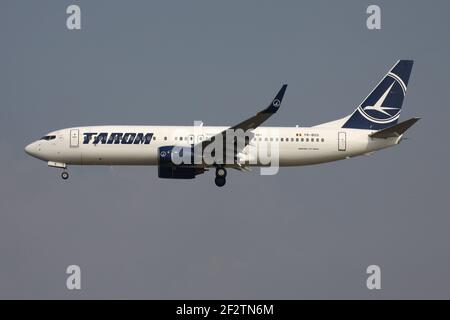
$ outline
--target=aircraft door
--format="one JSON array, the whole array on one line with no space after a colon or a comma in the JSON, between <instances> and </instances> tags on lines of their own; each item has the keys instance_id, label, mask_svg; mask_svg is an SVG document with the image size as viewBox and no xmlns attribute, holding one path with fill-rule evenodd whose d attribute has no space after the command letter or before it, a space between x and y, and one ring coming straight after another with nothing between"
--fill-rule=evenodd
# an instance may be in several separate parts
<instances>
[{"instance_id":1,"label":"aircraft door","mask_svg":"<svg viewBox=\"0 0 450 320\"><path fill-rule=\"evenodd\" d=\"M77 129L74 129L70 130L70 146L71 148L75 148L79 146L79 130Z\"/></svg>"},{"instance_id":2,"label":"aircraft door","mask_svg":"<svg viewBox=\"0 0 450 320\"><path fill-rule=\"evenodd\" d=\"M346 151L346 132L338 132L338 151Z\"/></svg>"}]
</instances>

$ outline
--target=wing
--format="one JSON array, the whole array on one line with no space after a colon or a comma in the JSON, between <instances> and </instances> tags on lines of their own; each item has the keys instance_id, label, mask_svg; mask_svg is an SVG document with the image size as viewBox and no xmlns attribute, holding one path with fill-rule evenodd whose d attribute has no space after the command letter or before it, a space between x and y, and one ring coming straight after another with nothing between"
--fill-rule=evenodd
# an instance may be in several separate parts
<instances>
[{"instance_id":1,"label":"wing","mask_svg":"<svg viewBox=\"0 0 450 320\"><path fill-rule=\"evenodd\" d=\"M221 141L225 141L226 132L229 130L236 130L240 129L245 132L248 130L252 130L256 128L277 112L281 105L287 86L287 84L284 84L271 102L269 106L259 112L254 116L247 119L229 128L214 136L209 139L202 142L202 150L216 139L224 139ZM246 139L244 147L248 145L250 139ZM236 150L236 147L233 151L236 154L243 150Z\"/></svg>"}]
</instances>

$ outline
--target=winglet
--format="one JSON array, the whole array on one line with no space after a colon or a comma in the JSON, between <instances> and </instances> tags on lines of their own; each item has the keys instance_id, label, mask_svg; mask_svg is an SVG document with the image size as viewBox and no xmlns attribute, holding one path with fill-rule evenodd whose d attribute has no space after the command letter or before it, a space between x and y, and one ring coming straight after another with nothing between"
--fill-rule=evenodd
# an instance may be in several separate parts
<instances>
[{"instance_id":1,"label":"winglet","mask_svg":"<svg viewBox=\"0 0 450 320\"><path fill-rule=\"evenodd\" d=\"M275 97L272 101L270 105L265 109L260 113L273 113L277 112L277 111L281 105L287 86L287 84L284 84Z\"/></svg>"}]
</instances>

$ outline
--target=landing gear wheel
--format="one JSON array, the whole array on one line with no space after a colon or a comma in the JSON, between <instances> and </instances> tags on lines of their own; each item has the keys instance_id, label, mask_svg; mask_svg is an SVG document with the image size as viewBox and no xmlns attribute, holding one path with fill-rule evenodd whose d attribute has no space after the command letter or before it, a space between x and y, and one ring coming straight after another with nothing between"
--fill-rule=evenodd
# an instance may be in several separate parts
<instances>
[{"instance_id":1,"label":"landing gear wheel","mask_svg":"<svg viewBox=\"0 0 450 320\"><path fill-rule=\"evenodd\" d=\"M221 167L218 167L216 170L216 177L221 177L225 178L227 176L227 172L225 168Z\"/></svg>"},{"instance_id":2,"label":"landing gear wheel","mask_svg":"<svg viewBox=\"0 0 450 320\"><path fill-rule=\"evenodd\" d=\"M65 171L63 172L62 172L61 176L63 180L67 180L69 177L69 173Z\"/></svg>"},{"instance_id":3,"label":"landing gear wheel","mask_svg":"<svg viewBox=\"0 0 450 320\"><path fill-rule=\"evenodd\" d=\"M226 181L227 180L223 177L218 176L215 178L215 182L216 186L221 187L223 187L225 185Z\"/></svg>"}]
</instances>

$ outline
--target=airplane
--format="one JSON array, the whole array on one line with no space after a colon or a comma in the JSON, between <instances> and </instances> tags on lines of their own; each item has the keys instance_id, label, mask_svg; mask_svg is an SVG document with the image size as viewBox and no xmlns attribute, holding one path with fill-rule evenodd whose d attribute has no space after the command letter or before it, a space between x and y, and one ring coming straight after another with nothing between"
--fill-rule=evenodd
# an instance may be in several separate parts
<instances>
[{"instance_id":1,"label":"airplane","mask_svg":"<svg viewBox=\"0 0 450 320\"><path fill-rule=\"evenodd\" d=\"M210 170L215 170L215 183L219 188L226 184L227 169L231 168L246 172L253 167L266 167L272 165L263 161L261 154L251 151L263 146L276 151L276 167L311 165L346 159L357 156L371 154L379 150L399 144L402 140L405 132L421 118L417 117L398 123L413 64L413 60L399 60L381 80L364 100L351 114L340 119L309 127L265 127L259 126L276 113L280 107L287 87L285 83L269 105L255 115L233 126L206 126L202 124L191 126L101 126L73 127L50 132L25 147L25 152L34 157L47 162L48 166L63 169L61 176L64 180L68 180L67 166L72 165L139 165L158 166L158 178L177 179L191 179ZM246 132L238 144L238 136L225 146L219 143L215 149L211 146L226 138L228 133L239 131ZM186 156L183 161L175 161L174 156ZM208 148L213 150L207 155L203 154Z\"/></svg>"}]
</instances>

